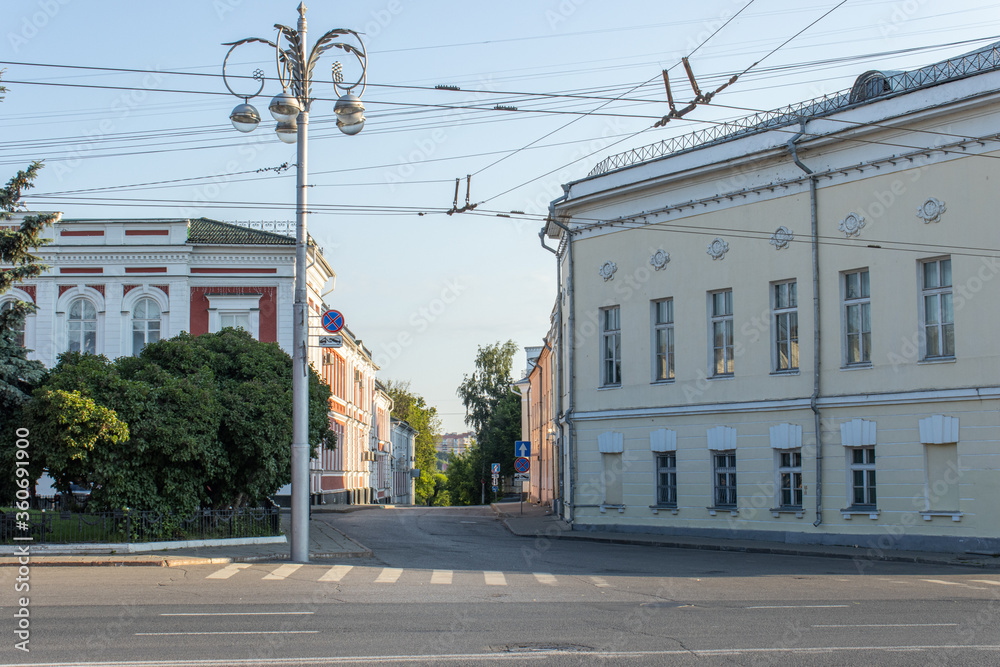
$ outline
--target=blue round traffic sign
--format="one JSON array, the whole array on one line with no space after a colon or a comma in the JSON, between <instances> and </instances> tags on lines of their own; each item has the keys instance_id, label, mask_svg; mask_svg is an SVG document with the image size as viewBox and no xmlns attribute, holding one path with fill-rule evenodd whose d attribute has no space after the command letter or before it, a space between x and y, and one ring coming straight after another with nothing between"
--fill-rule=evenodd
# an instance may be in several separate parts
<instances>
[{"instance_id":1,"label":"blue round traffic sign","mask_svg":"<svg viewBox=\"0 0 1000 667\"><path fill-rule=\"evenodd\" d=\"M322 317L322 326L328 333L337 333L344 327L345 323L343 314L335 310L329 310L324 313Z\"/></svg>"}]
</instances>

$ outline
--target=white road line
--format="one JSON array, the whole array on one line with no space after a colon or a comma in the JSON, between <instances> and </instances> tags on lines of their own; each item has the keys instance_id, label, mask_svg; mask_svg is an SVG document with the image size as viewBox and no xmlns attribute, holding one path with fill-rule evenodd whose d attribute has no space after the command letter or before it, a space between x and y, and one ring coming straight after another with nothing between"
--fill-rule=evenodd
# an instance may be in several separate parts
<instances>
[{"instance_id":1,"label":"white road line","mask_svg":"<svg viewBox=\"0 0 1000 667\"><path fill-rule=\"evenodd\" d=\"M502 586L506 585L506 580L502 572L496 571L484 571L485 585L497 585Z\"/></svg>"},{"instance_id":2,"label":"white road line","mask_svg":"<svg viewBox=\"0 0 1000 667\"><path fill-rule=\"evenodd\" d=\"M251 567L251 564L247 563L234 563L225 566L219 570L212 573L206 576L206 579L228 579L238 572L239 570Z\"/></svg>"},{"instance_id":3,"label":"white road line","mask_svg":"<svg viewBox=\"0 0 1000 667\"><path fill-rule=\"evenodd\" d=\"M960 625L957 623L928 623L926 624L835 624L813 625L812 628L889 628L912 627L954 627Z\"/></svg>"},{"instance_id":4,"label":"white road line","mask_svg":"<svg viewBox=\"0 0 1000 667\"><path fill-rule=\"evenodd\" d=\"M252 616L275 615L310 615L316 613L312 611L286 611L282 612L219 612L215 613L203 612L181 613L161 613L160 616Z\"/></svg>"},{"instance_id":5,"label":"white road line","mask_svg":"<svg viewBox=\"0 0 1000 667\"><path fill-rule=\"evenodd\" d=\"M850 605L842 604L840 605L773 605L751 606L745 607L745 609L796 609L801 608L805 609L814 608L846 608Z\"/></svg>"},{"instance_id":6,"label":"white road line","mask_svg":"<svg viewBox=\"0 0 1000 667\"><path fill-rule=\"evenodd\" d=\"M1000 586L1000 581L986 580L969 580L973 582L988 584L995 586Z\"/></svg>"},{"instance_id":7,"label":"white road line","mask_svg":"<svg viewBox=\"0 0 1000 667\"><path fill-rule=\"evenodd\" d=\"M453 570L434 570L432 574L430 584L452 584Z\"/></svg>"},{"instance_id":8,"label":"white road line","mask_svg":"<svg viewBox=\"0 0 1000 667\"><path fill-rule=\"evenodd\" d=\"M951 582L942 580L930 579L921 579L921 581L943 585L953 585L964 586L964 584L957 582Z\"/></svg>"},{"instance_id":9,"label":"white road line","mask_svg":"<svg viewBox=\"0 0 1000 667\"><path fill-rule=\"evenodd\" d=\"M383 569L377 578L376 578L374 583L393 583L398 580L403 570L400 568L383 568Z\"/></svg>"},{"instance_id":10,"label":"white road line","mask_svg":"<svg viewBox=\"0 0 1000 667\"><path fill-rule=\"evenodd\" d=\"M604 578L595 576L591 576L590 578L596 587L610 587L610 585Z\"/></svg>"},{"instance_id":11,"label":"white road line","mask_svg":"<svg viewBox=\"0 0 1000 667\"><path fill-rule=\"evenodd\" d=\"M196 632L146 632L134 633L134 636L176 636L199 635L248 635L271 634L315 634L321 632L317 630L288 630L286 631L218 631Z\"/></svg>"},{"instance_id":12,"label":"white road line","mask_svg":"<svg viewBox=\"0 0 1000 667\"><path fill-rule=\"evenodd\" d=\"M569 658L592 657L606 661L618 659L662 658L675 656L698 657L772 655L825 655L833 653L858 654L863 658L877 652L906 652L929 651L969 652L974 651L992 653L1000 652L1000 645L931 644L894 646L890 645L803 647L769 647L714 649L673 649L634 651L601 651L597 650L575 651L555 650L537 654L511 653L491 653L345 656L326 656L286 658L271 656L267 662L272 667L280 666L327 665L335 664L364 665L388 663L418 663L423 664L489 662L523 662L527 660L545 660L555 656L565 656ZM238 666L257 667L262 664L260 658L239 658L229 657L225 659L142 660L129 660L100 663L112 667L234 667ZM95 663L74 662L70 663L37 663L42 667L92 667ZM0 667L20 667L21 663L4 663ZM265 634L260 631L246 634ZM168 634L164 633L135 633L140 634ZM315 633L320 631L301 631Z\"/></svg>"},{"instance_id":13,"label":"white road line","mask_svg":"<svg viewBox=\"0 0 1000 667\"><path fill-rule=\"evenodd\" d=\"M556 577L551 574L547 573L534 573L534 576L539 583L549 585L557 585Z\"/></svg>"},{"instance_id":14,"label":"white road line","mask_svg":"<svg viewBox=\"0 0 1000 667\"><path fill-rule=\"evenodd\" d=\"M350 565L337 565L334 566L320 577L318 581L325 581L338 582L354 567Z\"/></svg>"},{"instance_id":15,"label":"white road line","mask_svg":"<svg viewBox=\"0 0 1000 667\"><path fill-rule=\"evenodd\" d=\"M264 580L283 580L303 566L300 564L284 564L275 569L274 571L268 574L263 577Z\"/></svg>"}]
</instances>

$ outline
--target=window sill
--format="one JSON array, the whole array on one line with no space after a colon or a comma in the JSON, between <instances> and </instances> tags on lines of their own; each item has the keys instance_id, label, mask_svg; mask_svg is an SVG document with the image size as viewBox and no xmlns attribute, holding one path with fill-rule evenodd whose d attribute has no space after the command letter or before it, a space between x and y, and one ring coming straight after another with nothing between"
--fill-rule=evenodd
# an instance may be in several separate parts
<instances>
[{"instance_id":1,"label":"window sill","mask_svg":"<svg viewBox=\"0 0 1000 667\"><path fill-rule=\"evenodd\" d=\"M844 371L865 370L873 368L873 364L869 362L866 363L848 364L841 366L840 370Z\"/></svg>"},{"instance_id":2,"label":"window sill","mask_svg":"<svg viewBox=\"0 0 1000 667\"><path fill-rule=\"evenodd\" d=\"M804 510L800 507L783 507L779 508L774 508L770 509L773 518L778 518L782 514L794 514L797 519L803 518L804 514Z\"/></svg>"},{"instance_id":3,"label":"window sill","mask_svg":"<svg viewBox=\"0 0 1000 667\"><path fill-rule=\"evenodd\" d=\"M675 378L671 378L669 379L652 380L650 384L655 385L667 385L675 383Z\"/></svg>"},{"instance_id":4,"label":"window sill","mask_svg":"<svg viewBox=\"0 0 1000 667\"><path fill-rule=\"evenodd\" d=\"M949 357L934 357L926 358L922 359L917 362L918 365L931 365L952 363L956 363L956 357L953 356Z\"/></svg>"},{"instance_id":5,"label":"window sill","mask_svg":"<svg viewBox=\"0 0 1000 667\"><path fill-rule=\"evenodd\" d=\"M654 515L658 515L660 511L670 511L672 515L678 515L678 509L676 505L653 505L648 507Z\"/></svg>"},{"instance_id":6,"label":"window sill","mask_svg":"<svg viewBox=\"0 0 1000 667\"><path fill-rule=\"evenodd\" d=\"M717 380L731 380L735 379L735 373L730 373L728 374L719 374L710 376L705 379L710 381Z\"/></svg>"},{"instance_id":7,"label":"window sill","mask_svg":"<svg viewBox=\"0 0 1000 667\"><path fill-rule=\"evenodd\" d=\"M857 515L868 515L870 519L877 520L881 511L876 508L852 507L848 508L842 509L840 511L845 520L851 520L852 516Z\"/></svg>"},{"instance_id":8,"label":"window sill","mask_svg":"<svg viewBox=\"0 0 1000 667\"><path fill-rule=\"evenodd\" d=\"M960 522L963 513L959 511L931 511L921 511L920 514L925 521L931 521L933 517L950 517L953 522Z\"/></svg>"},{"instance_id":9,"label":"window sill","mask_svg":"<svg viewBox=\"0 0 1000 667\"><path fill-rule=\"evenodd\" d=\"M711 516L716 516L720 512L728 512L732 516L739 516L739 507L708 507L706 508Z\"/></svg>"},{"instance_id":10,"label":"window sill","mask_svg":"<svg viewBox=\"0 0 1000 667\"><path fill-rule=\"evenodd\" d=\"M611 504L606 504L602 503L599 507L600 513L606 513L606 509L617 509L619 513L624 513L626 506L623 504L619 505Z\"/></svg>"},{"instance_id":11,"label":"window sill","mask_svg":"<svg viewBox=\"0 0 1000 667\"><path fill-rule=\"evenodd\" d=\"M800 375L800 369L796 368L797 369L779 370L773 371L769 374L772 376L796 376Z\"/></svg>"},{"instance_id":12,"label":"window sill","mask_svg":"<svg viewBox=\"0 0 1000 667\"><path fill-rule=\"evenodd\" d=\"M620 384L613 385L603 385L598 387L597 390L599 391L620 389L623 386Z\"/></svg>"}]
</instances>

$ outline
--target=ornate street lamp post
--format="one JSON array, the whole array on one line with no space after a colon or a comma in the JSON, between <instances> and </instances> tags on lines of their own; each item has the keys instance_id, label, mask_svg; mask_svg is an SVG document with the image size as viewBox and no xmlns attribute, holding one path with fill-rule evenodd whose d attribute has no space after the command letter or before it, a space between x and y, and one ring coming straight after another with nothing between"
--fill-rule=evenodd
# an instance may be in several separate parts
<instances>
[{"instance_id":1,"label":"ornate street lamp post","mask_svg":"<svg viewBox=\"0 0 1000 667\"><path fill-rule=\"evenodd\" d=\"M276 55L277 77L283 90L270 101L269 110L277 122L276 133L284 143L297 143L296 216L296 252L293 318L293 436L291 457L292 473L292 520L291 561L303 563L309 560L309 523L308 362L306 189L308 181L307 156L308 124L313 70L320 56L334 47L356 57L361 67L361 75L356 82L344 85L340 63L333 64L333 87L340 96L334 107L338 129L349 135L357 134L364 126L364 107L359 97L365 91L366 53L358 33L343 28L326 32L309 51L307 47L306 7L300 3L297 31L279 24L274 25L288 45L284 48L265 38L248 38L224 45L231 47L223 62L223 79L230 93L245 100L229 115L234 127L241 132L252 132L260 122L260 114L249 102L263 90L265 79L263 71L257 69L252 76L259 84L257 91L247 96L234 91L225 75L228 58L238 46L250 43L262 43L274 49ZM361 48L335 40L346 35L354 36ZM359 96L352 94L360 86Z\"/></svg>"}]
</instances>

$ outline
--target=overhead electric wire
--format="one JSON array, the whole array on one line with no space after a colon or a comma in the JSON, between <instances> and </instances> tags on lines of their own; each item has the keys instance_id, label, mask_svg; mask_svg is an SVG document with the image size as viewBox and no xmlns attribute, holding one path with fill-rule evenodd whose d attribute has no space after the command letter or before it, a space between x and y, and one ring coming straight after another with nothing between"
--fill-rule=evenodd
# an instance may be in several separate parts
<instances>
[{"instance_id":1,"label":"overhead electric wire","mask_svg":"<svg viewBox=\"0 0 1000 667\"><path fill-rule=\"evenodd\" d=\"M976 42L991 38L951 42L933 47L918 47L860 55L813 61L801 64L759 68L758 72L770 71L785 72L795 69L808 68L823 64L833 66L851 61L937 48L941 48ZM613 98L604 97L597 95L582 95L567 91L554 93L530 93L510 91L488 91L477 90L468 92L478 94L516 95L526 98L534 97L555 99L606 100L639 103L661 103L660 99L645 99L627 98L623 95ZM182 132L209 134L213 131L209 125L191 128L177 128L166 131L149 131L148 135L160 138L172 136L183 136ZM86 138L88 144L103 142L119 139L123 141L132 136L140 140L145 133L139 131L117 135L92 137ZM66 67L80 69L90 69L83 66L23 63L16 61L3 61L12 64L31 64L43 67ZM715 78L726 79L730 77L730 73L704 74L701 78L707 82ZM152 72L152 70L138 70L122 68L98 68L103 70L137 72ZM20 145L28 146L32 144L28 140L21 142L10 142L6 149L14 148ZM395 113L411 114L430 113L425 108ZM628 90L634 90L647 84L630 84ZM40 147L48 147L58 140L53 138ZM385 118L391 116L391 112L381 112L378 117ZM430 90L431 89L412 86L401 86L402 88ZM505 103L517 103L512 100L505 100ZM64 137L63 140L72 140L74 137ZM603 90L599 88L589 90L598 91ZM201 76L221 76L204 74ZM33 148L40 145L35 142Z\"/></svg>"},{"instance_id":2,"label":"overhead electric wire","mask_svg":"<svg viewBox=\"0 0 1000 667\"><path fill-rule=\"evenodd\" d=\"M824 18L841 6L847 2L847 0L841 0L841 2L805 27L744 70L744 74L752 69L765 59L769 57ZM502 196L533 182L539 178L543 178L587 157L601 151L596 151L558 168L547 172L536 178L504 191L483 201L489 201L498 197ZM728 21L700 44L698 48L710 39L729 23ZM732 17L730 21L734 18L755 0L749 0L751 1ZM647 128L639 132L637 132L635 136L652 128ZM615 142L612 146L626 140L622 138L619 142ZM669 69L677 66L676 64ZM600 150L606 149L606 146Z\"/></svg>"},{"instance_id":3,"label":"overhead electric wire","mask_svg":"<svg viewBox=\"0 0 1000 667\"><path fill-rule=\"evenodd\" d=\"M32 197L48 197L95 192L106 192L116 190L135 190L177 187L185 187L193 181L218 180L240 175L273 171L273 166L260 169L221 173L202 176L104 187L42 193L30 193ZM401 166L398 163L324 171L312 171L312 176L372 169L381 169ZM420 163L440 161L468 159L501 153L506 151L492 151L475 154L455 156L424 160ZM294 173L261 176L256 179L234 179L224 180L225 184L250 181L271 180L279 178L292 178ZM592 137L534 146L534 150L592 141ZM439 179L437 180L409 181L397 181L396 185L447 183L453 183L453 179ZM312 183L309 187L349 187L355 185L377 185L374 183L344 183L332 184Z\"/></svg>"},{"instance_id":4,"label":"overhead electric wire","mask_svg":"<svg viewBox=\"0 0 1000 667\"><path fill-rule=\"evenodd\" d=\"M750 0L743 7L706 38L691 52L692 54L700 48L751 5L756 0ZM639 88L648 84L659 77L661 75L656 75L643 83L636 86L614 99L606 102L597 107L592 113L586 115L603 115L596 112L615 101L617 101ZM583 117L575 119L556 129L551 131L529 143L523 148L527 148L544 139L562 130L576 122ZM477 175L516 154L524 149L519 150L492 163L476 171L471 175ZM483 201L488 201L494 197ZM497 196L501 196L507 192ZM677 65L675 64L671 69Z\"/></svg>"}]
</instances>

